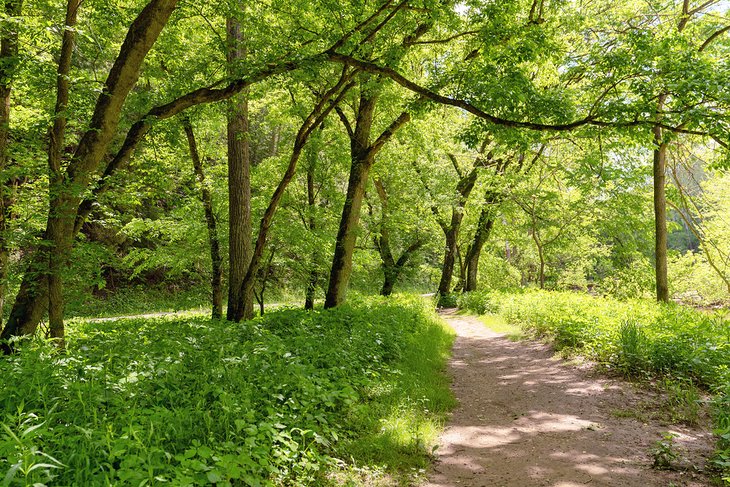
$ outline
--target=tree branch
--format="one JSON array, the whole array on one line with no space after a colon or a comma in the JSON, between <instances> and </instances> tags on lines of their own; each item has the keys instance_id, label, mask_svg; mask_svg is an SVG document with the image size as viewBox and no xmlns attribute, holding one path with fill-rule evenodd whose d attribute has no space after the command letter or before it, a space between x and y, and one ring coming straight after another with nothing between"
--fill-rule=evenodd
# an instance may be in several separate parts
<instances>
[{"instance_id":1,"label":"tree branch","mask_svg":"<svg viewBox=\"0 0 730 487\"><path fill-rule=\"evenodd\" d=\"M706 39L698 50L698 52L703 52L712 42L730 29L730 24L716 31Z\"/></svg>"},{"instance_id":2,"label":"tree branch","mask_svg":"<svg viewBox=\"0 0 730 487\"><path fill-rule=\"evenodd\" d=\"M559 124L548 124L506 119L487 113L466 100L453 98L441 95L410 80L391 68L380 66L374 63L357 59L351 56L329 50L327 54L329 60L350 65L358 68L363 71L383 75L391 79L405 88L418 94L424 98L440 104L452 106L462 109L480 118L496 125L540 131L549 131L556 132L569 131L584 126L623 128L642 126L660 126L672 132L704 136L712 136L709 132L681 128L665 124L659 124L654 120L609 121L596 119L594 115L589 115L571 122Z\"/></svg>"}]
</instances>

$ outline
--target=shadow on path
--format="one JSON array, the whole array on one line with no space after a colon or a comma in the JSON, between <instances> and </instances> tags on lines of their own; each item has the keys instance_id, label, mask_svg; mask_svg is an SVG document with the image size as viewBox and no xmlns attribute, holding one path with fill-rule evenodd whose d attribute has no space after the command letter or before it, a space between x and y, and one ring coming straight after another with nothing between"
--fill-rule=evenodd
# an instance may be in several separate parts
<instances>
[{"instance_id":1,"label":"shadow on path","mask_svg":"<svg viewBox=\"0 0 730 487\"><path fill-rule=\"evenodd\" d=\"M452 309L441 314L458 334L450 364L454 392L460 403L441 438L436 463L425 487L465 486L549 486L553 487L594 486L709 486L708 478L693 472L665 472L652 469L651 448L667 427L619 417L616 412L636 407L642 398L631 386L618 381L594 377L589 370L568 365L554 358L550 346L530 341L513 342L491 331L475 318L455 315ZM672 431L680 433L679 440L688 451L686 455L701 465L712 450L712 439L710 433L671 427Z\"/></svg>"}]
</instances>

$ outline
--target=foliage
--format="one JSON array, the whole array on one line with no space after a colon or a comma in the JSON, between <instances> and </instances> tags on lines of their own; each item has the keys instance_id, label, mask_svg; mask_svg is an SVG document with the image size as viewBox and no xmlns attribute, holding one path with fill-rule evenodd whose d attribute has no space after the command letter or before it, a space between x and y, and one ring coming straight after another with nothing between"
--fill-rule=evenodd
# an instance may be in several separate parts
<instances>
[{"instance_id":1,"label":"foliage","mask_svg":"<svg viewBox=\"0 0 730 487\"><path fill-rule=\"evenodd\" d=\"M452 338L419 298L400 298L385 300L369 299L330 311L281 310L242 325L195 318L178 319L132 319L103 322L75 322L70 328L68 353L59 356L48 343L37 340L22 343L21 353L2 361L0 468L7 476L4 486L51 482L60 485L155 484L168 481L179 485L276 485L323 484L341 460L396 470L423 466L445 412L454 404L441 370Z\"/></svg>"},{"instance_id":2,"label":"foliage","mask_svg":"<svg viewBox=\"0 0 730 487\"><path fill-rule=\"evenodd\" d=\"M662 437L662 439L656 442L652 450L652 455L654 459L653 467L657 469L663 470L672 469L672 464L679 456L675 449L674 440L677 435L670 432L665 432Z\"/></svg>"}]
</instances>

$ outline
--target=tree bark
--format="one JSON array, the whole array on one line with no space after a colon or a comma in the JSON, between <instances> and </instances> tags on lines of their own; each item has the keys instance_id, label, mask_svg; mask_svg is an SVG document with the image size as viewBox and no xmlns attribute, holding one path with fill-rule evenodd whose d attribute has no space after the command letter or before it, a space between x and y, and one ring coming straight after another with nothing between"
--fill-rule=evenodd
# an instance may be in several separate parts
<instances>
[{"instance_id":1,"label":"tree bark","mask_svg":"<svg viewBox=\"0 0 730 487\"><path fill-rule=\"evenodd\" d=\"M391 265L388 266L384 265L384 283L381 289L381 295L386 296L391 295L395 284L407 263L408 263L416 251L422 247L425 242L421 240L418 240L405 249L397 261Z\"/></svg>"},{"instance_id":2,"label":"tree bark","mask_svg":"<svg viewBox=\"0 0 730 487\"><path fill-rule=\"evenodd\" d=\"M211 280L212 300L211 304L212 310L211 316L214 320L222 318L223 298L223 277L222 260L217 229L217 223L213 209L211 193L206 184L204 172L199 153L192 123L188 117L182 117L182 123L186 136L192 163L197 182L200 186L200 199L203 206L208 231L209 247L212 265L212 275Z\"/></svg>"},{"instance_id":3,"label":"tree bark","mask_svg":"<svg viewBox=\"0 0 730 487\"><path fill-rule=\"evenodd\" d=\"M480 155L475 159L474 164L471 170L468 174L462 176L457 185L458 200L452 208L452 213L451 220L449 224L440 223L445 235L446 243L445 247L441 278L437 292L439 296L444 296L450 293L454 267L456 262L458 241L465 206L477 180L478 173L478 169L483 166L484 162L482 154L486 148L487 143L486 140L480 151Z\"/></svg>"},{"instance_id":4,"label":"tree bark","mask_svg":"<svg viewBox=\"0 0 730 487\"><path fill-rule=\"evenodd\" d=\"M307 193L307 228L313 238L316 228L315 212L316 202L316 194L314 184L314 180L317 155L316 151L311 150L309 163L307 167L306 181ZM316 251L314 251L310 263L311 269L310 269L305 292L305 310L313 310L317 283L318 282L317 259Z\"/></svg>"},{"instance_id":5,"label":"tree bark","mask_svg":"<svg viewBox=\"0 0 730 487\"><path fill-rule=\"evenodd\" d=\"M655 231L655 261L656 297L658 302L669 302L669 295L667 261L667 214L665 189L667 144L663 139L663 129L657 124L653 129L654 144L653 157L653 172ZM659 98L657 112L662 109L666 95L662 94Z\"/></svg>"},{"instance_id":6,"label":"tree bark","mask_svg":"<svg viewBox=\"0 0 730 487\"><path fill-rule=\"evenodd\" d=\"M344 301L349 280L352 269L352 260L357 234L357 230L362 202L370 169L374 161L374 154L371 148L371 134L375 108L377 103L377 97L370 95L363 91L360 97L358 108L355 128L350 137L350 147L351 165L346 196L337 236L327 292L325 300L325 309L337 306Z\"/></svg>"},{"instance_id":7,"label":"tree bark","mask_svg":"<svg viewBox=\"0 0 730 487\"><path fill-rule=\"evenodd\" d=\"M491 217L489 209L485 207L480 214L478 226L472 243L466 255L466 279L464 287L464 292L476 291L478 286L478 270L481 250L484 244L488 239L494 224L494 219Z\"/></svg>"},{"instance_id":8,"label":"tree bark","mask_svg":"<svg viewBox=\"0 0 730 487\"><path fill-rule=\"evenodd\" d=\"M259 304L259 312L262 317L265 313L265 292L271 271L273 259L275 255L276 249L272 247L272 249L267 262L263 269L262 275L260 277L260 281L261 285L259 293L253 292L254 296Z\"/></svg>"},{"instance_id":9,"label":"tree bark","mask_svg":"<svg viewBox=\"0 0 730 487\"><path fill-rule=\"evenodd\" d=\"M253 289L252 285L243 295L243 282L250 264L252 251L251 192L250 169L251 171L247 90L242 94L230 100L228 105L227 120L229 213L229 282L227 320L238 321L253 318ZM242 26L238 20L230 18L226 21L227 43L226 57L230 74L235 76L236 64L242 62L246 56L246 49Z\"/></svg>"},{"instance_id":10,"label":"tree bark","mask_svg":"<svg viewBox=\"0 0 730 487\"><path fill-rule=\"evenodd\" d=\"M545 261L543 248L541 244L536 239L535 241L538 249L539 261L539 271L538 277L540 289L544 289L545 283Z\"/></svg>"},{"instance_id":11,"label":"tree bark","mask_svg":"<svg viewBox=\"0 0 730 487\"><path fill-rule=\"evenodd\" d=\"M73 202L64 200L63 196L66 191L64 177L61 166L67 120L66 110L69 96L69 75L75 40L75 27L80 0L68 0L62 43L57 72L57 97L54 112L54 122L50 131L48 157L49 181L49 212L47 236L51 244L48 256L48 277L49 331L50 337L55 339L59 348L65 348L63 281L63 272L67 265L72 242L64 233L66 225L62 224L64 217L68 218L71 213Z\"/></svg>"},{"instance_id":12,"label":"tree bark","mask_svg":"<svg viewBox=\"0 0 730 487\"><path fill-rule=\"evenodd\" d=\"M10 249L7 240L8 225L12 217L12 206L14 202L15 184L15 178L7 178L4 174L9 162L10 126L10 104L13 79L18 52L18 34L14 20L21 15L22 7L22 0L5 0L3 12L11 20L3 23L4 28L0 32L0 193L0 326L2 322L2 312L4 307L5 289L8 269Z\"/></svg>"},{"instance_id":13,"label":"tree bark","mask_svg":"<svg viewBox=\"0 0 730 487\"><path fill-rule=\"evenodd\" d=\"M302 124L296 136L288 166L273 194L259 224L258 233L252 256L242 283L240 295L253 295L254 286L264 253L269 231L279 204L287 187L295 175L298 162L305 145L315 128L319 126L352 87L354 83L348 83L352 75L345 68L339 80L333 87L323 94L309 115ZM242 317L235 317L240 320Z\"/></svg>"},{"instance_id":14,"label":"tree bark","mask_svg":"<svg viewBox=\"0 0 730 487\"><path fill-rule=\"evenodd\" d=\"M381 211L380 234L374 238L375 246L378 251L381 258L384 280L380 295L387 296L391 295L395 284L400 276L403 269L414 253L424 245L424 242L419 238L405 249L396 261L392 251L390 240L390 233L387 226L388 212L388 195L384 185L380 179L374 178L373 182L381 204Z\"/></svg>"},{"instance_id":15,"label":"tree bark","mask_svg":"<svg viewBox=\"0 0 730 487\"><path fill-rule=\"evenodd\" d=\"M453 273L456 260L458 236L461 222L461 214L454 208L451 224L448 228L444 230L446 241L441 276L437 292L440 297L451 293L451 284L453 277Z\"/></svg>"},{"instance_id":16,"label":"tree bark","mask_svg":"<svg viewBox=\"0 0 730 487\"><path fill-rule=\"evenodd\" d=\"M361 207L370 170L377 154L397 131L410 120L410 113L402 112L375 141L371 143L371 135L377 96L363 90L361 93L354 130L346 124L350 140L351 165L345 202L338 231L325 301L325 308L336 307L344 302L352 269L352 258L356 241ZM364 77L362 81L364 86L370 77ZM346 118L340 117L346 123Z\"/></svg>"}]
</instances>

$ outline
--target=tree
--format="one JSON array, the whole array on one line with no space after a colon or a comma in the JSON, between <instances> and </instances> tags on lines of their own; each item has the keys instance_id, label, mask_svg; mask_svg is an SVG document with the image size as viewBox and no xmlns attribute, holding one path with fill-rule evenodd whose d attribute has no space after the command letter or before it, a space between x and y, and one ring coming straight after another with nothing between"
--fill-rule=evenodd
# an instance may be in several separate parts
<instances>
[{"instance_id":1,"label":"tree","mask_svg":"<svg viewBox=\"0 0 730 487\"><path fill-rule=\"evenodd\" d=\"M208 233L209 246L212 266L211 286L212 292L212 319L218 319L222 318L223 298L223 273L222 260L216 220L210 191L207 186L203 168L197 146L194 130L189 117L183 116L182 123L188 143L191 160L196 179L200 187L200 200L203 206Z\"/></svg>"},{"instance_id":2,"label":"tree","mask_svg":"<svg viewBox=\"0 0 730 487\"><path fill-rule=\"evenodd\" d=\"M5 18L0 29L0 315L4 307L5 293L10 250L6 236L9 226L9 221L13 218L12 209L16 183L16 179L6 173L11 156L10 151L10 134L11 100L13 81L18 52L18 34L17 30L22 9L22 0L4 2L3 11ZM3 322L0 316L0 326Z\"/></svg>"},{"instance_id":3,"label":"tree","mask_svg":"<svg viewBox=\"0 0 730 487\"><path fill-rule=\"evenodd\" d=\"M228 320L239 321L243 319L250 319L253 315L253 293L251 288L246 294L241 294L246 273L251 261L251 169L249 137L248 103L244 90L244 94L233 97L228 103L227 122L229 213L229 281L228 304L226 315ZM242 24L239 19L232 17L226 20L226 57L230 76L235 75L237 66L246 60L246 47Z\"/></svg>"},{"instance_id":4,"label":"tree","mask_svg":"<svg viewBox=\"0 0 730 487\"><path fill-rule=\"evenodd\" d=\"M426 236L418 232L396 258L393 253L390 225L391 212L388 193L381 179L374 177L373 182L380 202L381 210L380 221L378 225L378 232L374 237L374 245L381 259L384 278L380 294L387 297L392 294L394 286L405 267L413 257L426 243Z\"/></svg>"},{"instance_id":5,"label":"tree","mask_svg":"<svg viewBox=\"0 0 730 487\"><path fill-rule=\"evenodd\" d=\"M371 80L369 76L360 76L360 97L357 105L354 128L342 111L338 112L350 138L350 146L351 166L347 192L337 237L325 302L326 309L337 306L344 302L352 268L352 257L354 250L361 207L370 170L375 160L375 156L399 129L410 120L410 113L403 112L376 138L372 141L372 129L378 96L377 89L370 86Z\"/></svg>"}]
</instances>

